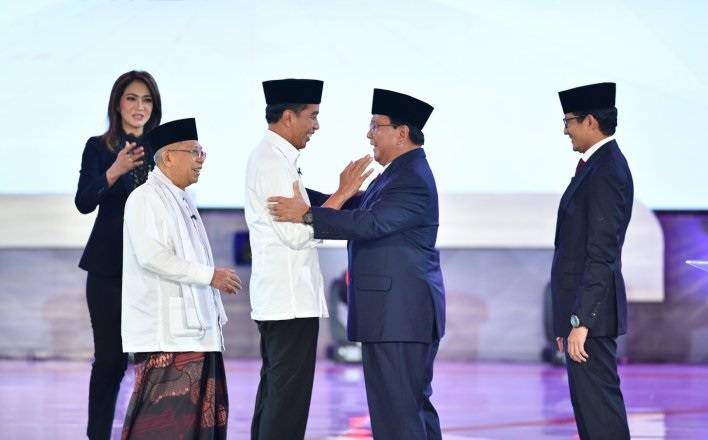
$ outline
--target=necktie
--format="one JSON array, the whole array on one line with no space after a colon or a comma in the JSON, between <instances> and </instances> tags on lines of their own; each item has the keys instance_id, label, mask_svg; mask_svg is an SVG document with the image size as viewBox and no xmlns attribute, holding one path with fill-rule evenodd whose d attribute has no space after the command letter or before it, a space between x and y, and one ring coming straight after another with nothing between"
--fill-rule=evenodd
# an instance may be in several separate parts
<instances>
[{"instance_id":1,"label":"necktie","mask_svg":"<svg viewBox=\"0 0 708 440\"><path fill-rule=\"evenodd\" d=\"M578 162L576 166L576 169L575 176L577 176L583 168L585 166L586 162L581 158Z\"/></svg>"}]
</instances>

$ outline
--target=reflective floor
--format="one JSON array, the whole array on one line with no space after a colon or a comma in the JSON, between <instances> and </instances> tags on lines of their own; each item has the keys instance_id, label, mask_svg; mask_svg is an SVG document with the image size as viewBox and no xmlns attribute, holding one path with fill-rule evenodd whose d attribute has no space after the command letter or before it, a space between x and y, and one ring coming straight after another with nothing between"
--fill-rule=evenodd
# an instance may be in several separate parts
<instances>
[{"instance_id":1,"label":"reflective floor","mask_svg":"<svg viewBox=\"0 0 708 440\"><path fill-rule=\"evenodd\" d=\"M565 369L539 364L438 362L435 373L433 401L440 415L445 440L474 439L516 440L557 439L571 440L577 437L568 394ZM88 381L90 366L89 362L55 361L6 361L0 361L0 439L44 439L63 440L84 438ZM708 440L708 365L624 365L620 370L633 439ZM370 439L370 433L361 367L336 364L325 360L319 361L306 438L313 440ZM252 406L257 385L259 363L254 360L227 360L227 369L230 401L229 440L248 440ZM119 439L123 418L133 383L133 371L129 368L121 390L112 438Z\"/></svg>"}]
</instances>

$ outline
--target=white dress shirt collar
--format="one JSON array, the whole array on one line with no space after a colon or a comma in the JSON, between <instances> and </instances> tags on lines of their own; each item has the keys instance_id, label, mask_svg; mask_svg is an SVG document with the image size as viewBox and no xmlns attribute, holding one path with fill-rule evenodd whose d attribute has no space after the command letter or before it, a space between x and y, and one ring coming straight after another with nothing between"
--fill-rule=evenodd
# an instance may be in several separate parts
<instances>
[{"instance_id":1,"label":"white dress shirt collar","mask_svg":"<svg viewBox=\"0 0 708 440\"><path fill-rule=\"evenodd\" d=\"M297 168L297 161L300 155L300 151L296 148L288 141L284 138L278 134L269 129L267 130L265 135L264 140L275 147L287 160L293 167Z\"/></svg>"},{"instance_id":2,"label":"white dress shirt collar","mask_svg":"<svg viewBox=\"0 0 708 440\"><path fill-rule=\"evenodd\" d=\"M614 134L610 136L605 138L596 143L591 147L583 153L583 158L582 156L583 161L587 163L587 162L594 153L600 148L607 143L615 139L615 138Z\"/></svg>"}]
</instances>

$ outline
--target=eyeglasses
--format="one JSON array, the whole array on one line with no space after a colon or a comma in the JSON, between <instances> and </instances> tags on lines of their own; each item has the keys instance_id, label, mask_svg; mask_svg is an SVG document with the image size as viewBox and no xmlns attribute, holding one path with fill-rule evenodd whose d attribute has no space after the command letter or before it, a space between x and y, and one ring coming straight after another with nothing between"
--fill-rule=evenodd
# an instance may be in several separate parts
<instances>
[{"instance_id":1,"label":"eyeglasses","mask_svg":"<svg viewBox=\"0 0 708 440\"><path fill-rule=\"evenodd\" d=\"M203 149L184 150L182 149L173 149L167 151L176 152L186 152L194 154L192 159L196 161L200 159L205 160L207 156L207 152Z\"/></svg>"},{"instance_id":2,"label":"eyeglasses","mask_svg":"<svg viewBox=\"0 0 708 440\"><path fill-rule=\"evenodd\" d=\"M578 115L580 116L576 116L567 118L563 118L563 123L565 128L569 127L568 126L568 122L571 120L583 118L587 115Z\"/></svg>"},{"instance_id":3,"label":"eyeglasses","mask_svg":"<svg viewBox=\"0 0 708 440\"><path fill-rule=\"evenodd\" d=\"M400 125L394 124L379 124L375 121L373 119L370 123L369 127L370 131L375 132L376 132L379 127L391 126L392 127L396 128Z\"/></svg>"}]
</instances>

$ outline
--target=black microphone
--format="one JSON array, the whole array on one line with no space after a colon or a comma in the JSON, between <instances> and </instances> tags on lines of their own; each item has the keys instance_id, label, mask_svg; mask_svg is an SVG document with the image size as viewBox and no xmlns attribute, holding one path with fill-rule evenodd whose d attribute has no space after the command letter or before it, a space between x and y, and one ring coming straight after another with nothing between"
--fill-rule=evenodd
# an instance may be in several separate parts
<instances>
[{"instance_id":1,"label":"black microphone","mask_svg":"<svg viewBox=\"0 0 708 440\"><path fill-rule=\"evenodd\" d=\"M186 198L183 198L183 202L184 201L188 211L190 211L189 205ZM192 220L197 220L197 218L195 214L191 214L190 216Z\"/></svg>"}]
</instances>

